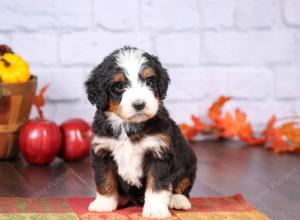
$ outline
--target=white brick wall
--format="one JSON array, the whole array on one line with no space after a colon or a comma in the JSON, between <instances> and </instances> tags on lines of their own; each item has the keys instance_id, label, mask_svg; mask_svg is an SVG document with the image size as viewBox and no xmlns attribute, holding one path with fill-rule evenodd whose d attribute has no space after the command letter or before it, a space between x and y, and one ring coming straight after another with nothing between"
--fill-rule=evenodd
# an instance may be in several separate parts
<instances>
[{"instance_id":1,"label":"white brick wall","mask_svg":"<svg viewBox=\"0 0 300 220\"><path fill-rule=\"evenodd\" d=\"M140 4L142 9L140 12L141 21L143 30L158 30L162 31L179 30L183 31L186 30L194 30L198 28L199 24L199 16L197 8L197 1L193 0L185 0L184 2L181 0L141 0Z\"/></svg>"},{"instance_id":2,"label":"white brick wall","mask_svg":"<svg viewBox=\"0 0 300 220\"><path fill-rule=\"evenodd\" d=\"M300 78L300 68L294 68L279 68L275 70L276 74L275 75L275 84L276 98L281 99L293 99L300 98L299 86Z\"/></svg>"},{"instance_id":3,"label":"white brick wall","mask_svg":"<svg viewBox=\"0 0 300 220\"><path fill-rule=\"evenodd\" d=\"M148 51L152 51L151 47L151 41L150 37L146 34L142 33L120 33L116 34L97 32L89 32L85 33L79 32L81 33L69 33L61 36L59 43L60 52L58 56L62 64L69 65L85 65L94 66L100 62L107 55L115 49L122 46L127 45L135 45L138 47L144 48Z\"/></svg>"},{"instance_id":4,"label":"white brick wall","mask_svg":"<svg viewBox=\"0 0 300 220\"><path fill-rule=\"evenodd\" d=\"M250 119L257 125L264 123L273 112L280 117L300 115L300 0L143 0L124 1L120 0L46 0L42 1L30 0L0 0L0 42L9 44L26 59L30 62L32 73L38 75L40 86L51 83L47 96L48 101L45 111L47 117L59 122L71 117L81 117L91 121L94 109L86 99L83 88L83 82L90 70L107 54L118 47L127 44L140 47L159 56L171 75L172 81L166 102L171 114L178 122L189 119L191 112L204 116L211 102L220 95L230 95L236 98L226 106L228 110L239 106L246 111Z\"/></svg>"},{"instance_id":5,"label":"white brick wall","mask_svg":"<svg viewBox=\"0 0 300 220\"><path fill-rule=\"evenodd\" d=\"M201 54L201 60L205 63L217 64L246 65L263 65L275 63L281 64L287 64L293 61L295 57L295 37L290 33L274 31L257 31L259 32L235 33L237 32L232 33L214 32L208 32L204 34L203 41L203 50Z\"/></svg>"},{"instance_id":6,"label":"white brick wall","mask_svg":"<svg viewBox=\"0 0 300 220\"><path fill-rule=\"evenodd\" d=\"M235 1L233 0L199 0L198 7L200 19L201 28L208 28L233 27L234 25L234 20L235 12L234 14L235 6Z\"/></svg>"},{"instance_id":7,"label":"white brick wall","mask_svg":"<svg viewBox=\"0 0 300 220\"><path fill-rule=\"evenodd\" d=\"M58 54L57 42L58 40L55 35L44 33L45 34L35 33L16 33L12 35L11 46L15 51L21 55L32 65L55 65L57 62L57 52Z\"/></svg>"},{"instance_id":8,"label":"white brick wall","mask_svg":"<svg viewBox=\"0 0 300 220\"><path fill-rule=\"evenodd\" d=\"M120 0L104 0L95 2L95 7L93 8L95 16L95 21L98 26L108 30L114 30L118 31L122 30L124 31L137 29L139 24L139 20L137 19L139 15L139 0L130 0L130 6L128 1Z\"/></svg>"},{"instance_id":9,"label":"white brick wall","mask_svg":"<svg viewBox=\"0 0 300 220\"><path fill-rule=\"evenodd\" d=\"M281 2L277 0L239 0L241 1L237 1L237 4L236 19L238 27L246 29L247 28L271 28L278 17L278 14L276 14L278 11L278 6Z\"/></svg>"},{"instance_id":10,"label":"white brick wall","mask_svg":"<svg viewBox=\"0 0 300 220\"><path fill-rule=\"evenodd\" d=\"M163 63L167 65L197 65L199 62L199 57L200 51L196 49L200 47L200 39L198 34L176 33L171 34L161 35L156 38L155 42L157 55L158 55Z\"/></svg>"},{"instance_id":11,"label":"white brick wall","mask_svg":"<svg viewBox=\"0 0 300 220\"><path fill-rule=\"evenodd\" d=\"M284 0L284 15L285 21L286 21L288 25L295 26L300 26L300 12L299 14L300 8L300 1L296 0Z\"/></svg>"}]
</instances>

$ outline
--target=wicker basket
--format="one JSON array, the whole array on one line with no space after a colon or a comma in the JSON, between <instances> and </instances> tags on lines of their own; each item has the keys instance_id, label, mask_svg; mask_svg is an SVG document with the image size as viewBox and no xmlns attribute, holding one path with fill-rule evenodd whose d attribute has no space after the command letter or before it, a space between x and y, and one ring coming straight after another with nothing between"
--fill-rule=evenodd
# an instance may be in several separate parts
<instances>
[{"instance_id":1,"label":"wicker basket","mask_svg":"<svg viewBox=\"0 0 300 220\"><path fill-rule=\"evenodd\" d=\"M30 112L32 104L32 100L35 94L37 83L37 78L33 75L28 82L24 83L0 83L0 159L8 159L13 157L17 154L18 150L18 142L19 132L22 126L28 119Z\"/></svg>"}]
</instances>

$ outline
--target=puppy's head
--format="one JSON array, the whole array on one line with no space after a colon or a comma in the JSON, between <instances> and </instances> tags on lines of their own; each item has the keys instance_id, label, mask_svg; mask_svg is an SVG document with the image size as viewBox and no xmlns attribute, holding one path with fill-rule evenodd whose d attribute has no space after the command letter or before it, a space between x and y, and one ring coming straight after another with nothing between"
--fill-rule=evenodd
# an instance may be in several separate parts
<instances>
[{"instance_id":1,"label":"puppy's head","mask_svg":"<svg viewBox=\"0 0 300 220\"><path fill-rule=\"evenodd\" d=\"M151 55L139 49L130 47L125 47L115 51L104 59L103 62L94 69L85 84L89 101L96 106L98 110L105 112L114 114L126 122L137 123L147 120L155 116L159 108L160 102L165 98L170 80L166 70L162 66L157 57Z\"/></svg>"}]
</instances>

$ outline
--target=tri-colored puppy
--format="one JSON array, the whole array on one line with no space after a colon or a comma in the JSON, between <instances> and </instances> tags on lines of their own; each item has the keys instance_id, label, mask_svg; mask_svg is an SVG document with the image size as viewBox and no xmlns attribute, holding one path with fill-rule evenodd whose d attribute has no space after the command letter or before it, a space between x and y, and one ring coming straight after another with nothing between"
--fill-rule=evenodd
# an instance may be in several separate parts
<instances>
[{"instance_id":1,"label":"tri-colored puppy","mask_svg":"<svg viewBox=\"0 0 300 220\"><path fill-rule=\"evenodd\" d=\"M170 80L167 72L156 57L136 48L125 47L115 51L104 58L103 62L93 70L85 84L89 101L97 107L93 123L93 137L92 141L93 165L97 189L97 195L94 201L89 205L89 210L98 212L115 210L119 205L132 204L144 204L143 211L143 217L164 218L170 216L168 207L176 209L191 209L191 204L188 199L190 191L194 182L196 169L196 157L192 150L183 137L177 125L170 117L163 103Z\"/></svg>"}]
</instances>

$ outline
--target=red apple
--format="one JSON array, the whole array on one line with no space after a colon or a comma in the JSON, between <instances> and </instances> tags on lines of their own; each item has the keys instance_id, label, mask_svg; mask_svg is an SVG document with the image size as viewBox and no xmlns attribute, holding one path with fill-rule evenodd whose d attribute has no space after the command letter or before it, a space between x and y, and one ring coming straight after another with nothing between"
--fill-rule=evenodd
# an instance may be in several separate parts
<instances>
[{"instance_id":1,"label":"red apple","mask_svg":"<svg viewBox=\"0 0 300 220\"><path fill-rule=\"evenodd\" d=\"M58 152L60 148L61 142L61 134L58 126L53 122L45 120L37 119L39 120L31 120L25 123L21 131L19 140L20 150L24 157L26 161L30 164L42 165L51 163L54 159Z\"/></svg>"},{"instance_id":2,"label":"red apple","mask_svg":"<svg viewBox=\"0 0 300 220\"><path fill-rule=\"evenodd\" d=\"M72 161L73 160L78 160L82 159L88 155L90 150L90 144L92 133L91 127L88 123L81 119L70 119L61 124L60 127L62 133L63 139L61 149L59 154L63 159Z\"/></svg>"}]
</instances>

